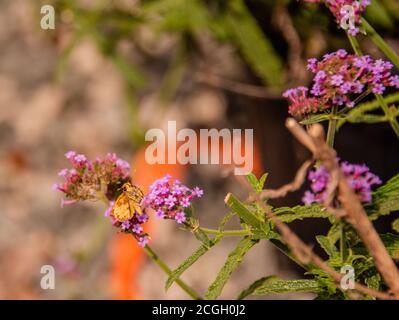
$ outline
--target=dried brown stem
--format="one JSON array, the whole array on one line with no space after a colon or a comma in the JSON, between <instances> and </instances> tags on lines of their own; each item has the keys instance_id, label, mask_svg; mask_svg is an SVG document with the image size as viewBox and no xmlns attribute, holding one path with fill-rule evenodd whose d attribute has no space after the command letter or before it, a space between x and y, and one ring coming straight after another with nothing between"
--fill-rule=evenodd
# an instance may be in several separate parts
<instances>
[{"instance_id":1,"label":"dried brown stem","mask_svg":"<svg viewBox=\"0 0 399 320\"><path fill-rule=\"evenodd\" d=\"M386 284L397 299L399 299L399 273L394 262L388 253L383 243L368 217L358 198L347 182L342 172L339 167L335 151L327 146L324 140L324 134L322 126L318 124L311 127L308 134L294 119L287 119L287 127L299 141L305 145L313 154L315 159L320 160L333 178L333 183L327 188L331 195L335 192L336 185L338 189L339 198L345 212L345 217L352 225L357 232L373 258L376 266L383 278ZM332 200L331 196L327 205L329 206Z\"/></svg>"},{"instance_id":2,"label":"dried brown stem","mask_svg":"<svg viewBox=\"0 0 399 320\"><path fill-rule=\"evenodd\" d=\"M307 171L314 161L309 160L304 162L300 168L297 172L295 177L293 181L283 186L278 189L266 189L256 195L256 199L266 199L266 198L270 199L284 197L288 192L292 192L298 190L302 185L305 179ZM249 201L253 201L254 199L252 195L249 199Z\"/></svg>"}]
</instances>

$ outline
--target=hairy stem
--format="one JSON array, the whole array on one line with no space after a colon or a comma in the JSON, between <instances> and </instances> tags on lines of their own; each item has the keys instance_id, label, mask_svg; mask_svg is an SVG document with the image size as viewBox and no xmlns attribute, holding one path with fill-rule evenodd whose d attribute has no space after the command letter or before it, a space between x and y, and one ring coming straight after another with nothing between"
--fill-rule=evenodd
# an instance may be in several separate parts
<instances>
[{"instance_id":1,"label":"hairy stem","mask_svg":"<svg viewBox=\"0 0 399 320\"><path fill-rule=\"evenodd\" d=\"M340 252L342 263L344 263L346 259L347 254L346 239L345 224L342 220L340 223L341 232L340 237Z\"/></svg>"},{"instance_id":2,"label":"hairy stem","mask_svg":"<svg viewBox=\"0 0 399 320\"><path fill-rule=\"evenodd\" d=\"M328 129L327 133L327 137L326 139L327 145L333 148L334 144L336 130L337 122L336 115L338 110L337 106L334 105L332 109L331 115L331 119L329 121Z\"/></svg>"},{"instance_id":3,"label":"hairy stem","mask_svg":"<svg viewBox=\"0 0 399 320\"><path fill-rule=\"evenodd\" d=\"M210 234L222 236L245 236L250 235L253 233L249 230L231 230L221 231L214 229L206 228L202 228L202 227L200 228L204 233L209 234Z\"/></svg>"}]
</instances>

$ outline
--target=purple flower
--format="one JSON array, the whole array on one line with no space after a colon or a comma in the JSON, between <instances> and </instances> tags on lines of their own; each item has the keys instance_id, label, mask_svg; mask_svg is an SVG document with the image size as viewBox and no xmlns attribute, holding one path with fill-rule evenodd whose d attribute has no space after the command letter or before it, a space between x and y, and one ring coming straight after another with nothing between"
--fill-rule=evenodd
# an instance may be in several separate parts
<instances>
[{"instance_id":1,"label":"purple flower","mask_svg":"<svg viewBox=\"0 0 399 320\"><path fill-rule=\"evenodd\" d=\"M121 224L121 228L122 230L126 230L129 229L131 224L129 220L125 221L124 220Z\"/></svg>"},{"instance_id":2,"label":"purple flower","mask_svg":"<svg viewBox=\"0 0 399 320\"><path fill-rule=\"evenodd\" d=\"M157 209L155 213L158 218L164 218L165 216L165 214L162 209Z\"/></svg>"},{"instance_id":3,"label":"purple flower","mask_svg":"<svg viewBox=\"0 0 399 320\"><path fill-rule=\"evenodd\" d=\"M184 209L190 207L193 199L201 197L204 191L197 187L191 189L184 185L178 180L173 180L170 175L166 175L153 183L150 187L150 192L143 198L143 203L147 208L151 208L154 210L157 217L167 219L173 219L180 223L186 222L186 217L184 213Z\"/></svg>"},{"instance_id":4,"label":"purple flower","mask_svg":"<svg viewBox=\"0 0 399 320\"><path fill-rule=\"evenodd\" d=\"M339 86L344 82L343 80L343 76L338 74L339 75L333 75L331 78L330 83L335 86Z\"/></svg>"},{"instance_id":5,"label":"purple flower","mask_svg":"<svg viewBox=\"0 0 399 320\"><path fill-rule=\"evenodd\" d=\"M372 198L371 191L372 193L372 186L381 184L381 181L378 176L370 172L369 168L364 164L350 164L344 161L340 163L340 167L350 186L358 196L361 202L371 202ZM303 203L307 205L313 203L323 203L327 195L327 188L330 178L329 174L325 167L322 165L318 168L310 171L308 175L308 179L311 183L310 188L311 190L306 191L302 199Z\"/></svg>"},{"instance_id":6,"label":"purple flower","mask_svg":"<svg viewBox=\"0 0 399 320\"><path fill-rule=\"evenodd\" d=\"M143 231L143 227L139 224L135 224L132 229L132 232L137 234L141 234Z\"/></svg>"},{"instance_id":7,"label":"purple flower","mask_svg":"<svg viewBox=\"0 0 399 320\"><path fill-rule=\"evenodd\" d=\"M180 224L184 223L186 221L186 217L183 211L178 211L177 213L176 211L175 218L176 222Z\"/></svg>"},{"instance_id":8,"label":"purple flower","mask_svg":"<svg viewBox=\"0 0 399 320\"><path fill-rule=\"evenodd\" d=\"M149 240L149 237L145 235L146 236L143 236L138 239L138 243L140 247L144 247L148 244Z\"/></svg>"},{"instance_id":9,"label":"purple flower","mask_svg":"<svg viewBox=\"0 0 399 320\"><path fill-rule=\"evenodd\" d=\"M309 62L308 69L314 73L313 83L310 90L310 96L307 88L301 87L290 89L284 92L283 96L290 100L289 113L295 116L302 116L306 114L319 112L337 106L346 106L353 107L357 97L370 91L381 94L389 87L399 87L399 76L395 76L391 75L392 64L381 59L375 60L368 56L360 56L349 54L344 50L340 50L324 55L322 59L318 60L313 59Z\"/></svg>"},{"instance_id":10,"label":"purple flower","mask_svg":"<svg viewBox=\"0 0 399 320\"><path fill-rule=\"evenodd\" d=\"M114 205L115 201L110 201L109 204L109 206L104 213L105 218L106 217L109 217L111 215L112 209Z\"/></svg>"}]
</instances>

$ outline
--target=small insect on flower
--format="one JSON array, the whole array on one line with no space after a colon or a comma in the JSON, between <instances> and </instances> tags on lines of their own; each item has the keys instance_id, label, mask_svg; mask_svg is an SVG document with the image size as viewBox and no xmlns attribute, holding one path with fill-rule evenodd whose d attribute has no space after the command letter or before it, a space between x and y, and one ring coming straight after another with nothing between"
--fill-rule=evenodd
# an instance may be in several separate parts
<instances>
[{"instance_id":1,"label":"small insect on flower","mask_svg":"<svg viewBox=\"0 0 399 320\"><path fill-rule=\"evenodd\" d=\"M141 201L142 201L144 195L142 190L138 187L129 182L125 182L121 188L122 192L117 199L112 209L111 215L116 219L121 222L129 220L133 217L135 213L142 215Z\"/></svg>"}]
</instances>

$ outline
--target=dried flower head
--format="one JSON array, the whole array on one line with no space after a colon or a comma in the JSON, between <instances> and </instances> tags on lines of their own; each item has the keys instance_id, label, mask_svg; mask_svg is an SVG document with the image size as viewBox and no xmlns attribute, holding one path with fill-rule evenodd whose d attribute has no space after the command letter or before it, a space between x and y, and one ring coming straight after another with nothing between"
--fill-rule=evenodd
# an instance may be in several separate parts
<instances>
[{"instance_id":1,"label":"dried flower head","mask_svg":"<svg viewBox=\"0 0 399 320\"><path fill-rule=\"evenodd\" d=\"M347 162L341 162L340 167L350 186L358 196L360 201L363 202L368 203L372 201L372 193L371 195L372 186L381 184L380 178L371 172L367 166L363 164L350 164ZM330 178L329 173L323 165L309 172L308 179L311 183L310 188L311 190L306 191L302 200L306 204L319 203L323 203L327 196L327 188Z\"/></svg>"},{"instance_id":2,"label":"dried flower head","mask_svg":"<svg viewBox=\"0 0 399 320\"><path fill-rule=\"evenodd\" d=\"M311 113L315 113L323 110L327 107L322 103L322 101L314 97L308 97L308 88L301 86L300 87L289 89L283 93L283 97L284 97L290 100L290 103L288 111L291 115L298 116L305 114Z\"/></svg>"},{"instance_id":3,"label":"dried flower head","mask_svg":"<svg viewBox=\"0 0 399 320\"><path fill-rule=\"evenodd\" d=\"M184 185L177 179L173 180L170 175L167 175L162 178L154 182L150 187L150 192L144 197L143 202L144 207L148 207L153 209L157 217L167 219L173 219L180 224L187 222L187 218L185 213L185 209L191 206L191 202L195 197L199 198L203 195L203 191L197 187L191 189Z\"/></svg>"},{"instance_id":4,"label":"dried flower head","mask_svg":"<svg viewBox=\"0 0 399 320\"><path fill-rule=\"evenodd\" d=\"M112 153L107 154L104 158L98 158L94 161L88 160L83 154L78 154L74 151L70 151L65 154L72 167L63 169L57 174L65 180L63 182L54 184L53 189L61 192L65 194L65 198L61 200L61 206L74 203L81 200L98 200L98 192L104 192L109 200L113 199L114 191L124 183L129 181L129 176L130 168L129 164Z\"/></svg>"}]
</instances>

